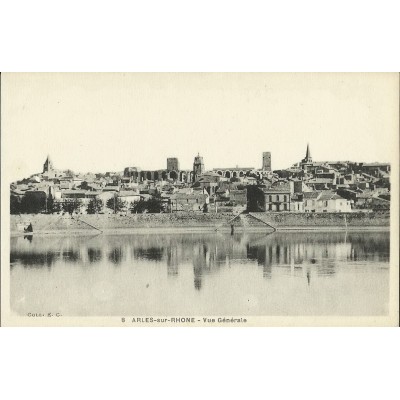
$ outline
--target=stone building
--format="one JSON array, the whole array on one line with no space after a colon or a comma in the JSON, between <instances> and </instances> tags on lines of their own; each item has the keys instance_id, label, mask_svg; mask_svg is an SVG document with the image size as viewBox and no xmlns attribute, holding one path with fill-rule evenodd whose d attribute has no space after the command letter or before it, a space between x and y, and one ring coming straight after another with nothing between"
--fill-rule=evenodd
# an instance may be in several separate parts
<instances>
[{"instance_id":1,"label":"stone building","mask_svg":"<svg viewBox=\"0 0 400 400\"><path fill-rule=\"evenodd\" d=\"M264 194L264 205L265 211L290 211L291 197L293 193L293 185L290 184L293 182L276 182L269 188L263 190Z\"/></svg>"},{"instance_id":2,"label":"stone building","mask_svg":"<svg viewBox=\"0 0 400 400\"><path fill-rule=\"evenodd\" d=\"M375 177L379 177L382 173L390 173L390 164L388 163L364 163L362 166L362 171L367 173Z\"/></svg>"},{"instance_id":3,"label":"stone building","mask_svg":"<svg viewBox=\"0 0 400 400\"><path fill-rule=\"evenodd\" d=\"M321 192L313 191L311 192L307 192L303 193L304 209L305 212L316 212L318 208L317 205L317 200Z\"/></svg>"},{"instance_id":4,"label":"stone building","mask_svg":"<svg viewBox=\"0 0 400 400\"><path fill-rule=\"evenodd\" d=\"M201 157L198 152L198 155L195 157L193 165L193 182L197 180L201 174L202 175L205 171L203 157Z\"/></svg>"},{"instance_id":5,"label":"stone building","mask_svg":"<svg viewBox=\"0 0 400 400\"><path fill-rule=\"evenodd\" d=\"M295 193L291 196L290 211L295 212L304 212L304 194L302 193Z\"/></svg>"},{"instance_id":6,"label":"stone building","mask_svg":"<svg viewBox=\"0 0 400 400\"><path fill-rule=\"evenodd\" d=\"M317 200L317 212L352 212L351 206L351 202L345 199L333 192L328 192L326 191L321 193Z\"/></svg>"},{"instance_id":7,"label":"stone building","mask_svg":"<svg viewBox=\"0 0 400 400\"><path fill-rule=\"evenodd\" d=\"M246 189L247 195L247 210L251 212L267 212L290 211L291 207L291 197L293 194L293 182L287 182L277 181L269 187L254 185L248 185Z\"/></svg>"},{"instance_id":8,"label":"stone building","mask_svg":"<svg viewBox=\"0 0 400 400\"><path fill-rule=\"evenodd\" d=\"M204 171L204 165L203 158L198 155L195 158L193 166L193 170L181 170L180 167L178 158L172 157L167 159L167 169L155 170L143 170L138 167L125 167L123 176L132 178L132 182L139 183L146 181L160 182L163 181L177 182L190 183L195 182Z\"/></svg>"},{"instance_id":9,"label":"stone building","mask_svg":"<svg viewBox=\"0 0 400 400\"><path fill-rule=\"evenodd\" d=\"M220 175L213 172L209 172L201 175L197 180L195 186L198 185L201 189L205 189L208 193L210 195L214 195L219 186L219 183L221 179Z\"/></svg>"},{"instance_id":10,"label":"stone building","mask_svg":"<svg viewBox=\"0 0 400 400\"><path fill-rule=\"evenodd\" d=\"M304 212L352 212L351 201L343 198L337 194L333 192L327 191L316 191L308 193L304 193Z\"/></svg>"},{"instance_id":11,"label":"stone building","mask_svg":"<svg viewBox=\"0 0 400 400\"><path fill-rule=\"evenodd\" d=\"M306 154L305 158L301 160L300 165L303 170L308 170L309 167L313 165L311 154L309 146L309 144L307 144L307 147Z\"/></svg>"},{"instance_id":12,"label":"stone building","mask_svg":"<svg viewBox=\"0 0 400 400\"><path fill-rule=\"evenodd\" d=\"M229 200L232 204L236 206L236 205L245 206L247 203L247 192L246 188L244 189L231 189L229 192L228 197L229 195Z\"/></svg>"},{"instance_id":13,"label":"stone building","mask_svg":"<svg viewBox=\"0 0 400 400\"><path fill-rule=\"evenodd\" d=\"M256 170L252 167L236 167L232 168L214 168L213 171L222 177L230 179L231 178L240 178L248 176L251 174L256 174Z\"/></svg>"},{"instance_id":14,"label":"stone building","mask_svg":"<svg viewBox=\"0 0 400 400\"><path fill-rule=\"evenodd\" d=\"M262 159L262 170L267 171L271 171L271 152L263 152Z\"/></svg>"},{"instance_id":15,"label":"stone building","mask_svg":"<svg viewBox=\"0 0 400 400\"><path fill-rule=\"evenodd\" d=\"M186 193L178 192L170 196L170 212L183 211L192 211L203 212L209 203L209 194L201 192Z\"/></svg>"},{"instance_id":16,"label":"stone building","mask_svg":"<svg viewBox=\"0 0 400 400\"><path fill-rule=\"evenodd\" d=\"M167 158L167 170L168 172L173 171L178 171L180 170L179 166L179 162L178 158L174 158L176 157L172 158Z\"/></svg>"},{"instance_id":17,"label":"stone building","mask_svg":"<svg viewBox=\"0 0 400 400\"><path fill-rule=\"evenodd\" d=\"M43 166L43 173L50 172L48 171L53 171L54 168L51 160L49 156L50 155L48 155L46 160Z\"/></svg>"}]
</instances>

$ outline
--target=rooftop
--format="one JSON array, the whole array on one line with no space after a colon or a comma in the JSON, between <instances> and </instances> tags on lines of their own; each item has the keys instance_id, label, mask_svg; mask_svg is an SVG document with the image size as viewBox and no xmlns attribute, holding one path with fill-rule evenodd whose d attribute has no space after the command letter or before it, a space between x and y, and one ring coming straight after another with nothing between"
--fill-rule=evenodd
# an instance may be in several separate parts
<instances>
[{"instance_id":1,"label":"rooftop","mask_svg":"<svg viewBox=\"0 0 400 400\"><path fill-rule=\"evenodd\" d=\"M312 192L304 192L304 199L314 199L318 198L321 193L320 191L314 191Z\"/></svg>"},{"instance_id":2,"label":"rooftop","mask_svg":"<svg viewBox=\"0 0 400 400\"><path fill-rule=\"evenodd\" d=\"M330 200L343 199L343 198L335 193L331 192L325 192L327 191L323 192L322 192L318 199L321 200Z\"/></svg>"},{"instance_id":3,"label":"rooftop","mask_svg":"<svg viewBox=\"0 0 400 400\"><path fill-rule=\"evenodd\" d=\"M390 163L384 163L375 162L371 163L365 163L364 162L363 167L379 167L390 166Z\"/></svg>"}]
</instances>

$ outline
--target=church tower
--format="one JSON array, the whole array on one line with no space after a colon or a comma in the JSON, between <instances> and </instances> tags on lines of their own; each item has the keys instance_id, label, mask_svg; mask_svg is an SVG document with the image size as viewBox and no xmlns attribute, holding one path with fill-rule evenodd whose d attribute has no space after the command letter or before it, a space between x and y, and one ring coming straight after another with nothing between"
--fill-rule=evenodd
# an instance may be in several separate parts
<instances>
[{"instance_id":1,"label":"church tower","mask_svg":"<svg viewBox=\"0 0 400 400\"><path fill-rule=\"evenodd\" d=\"M302 159L300 164L301 164L302 169L303 169L307 170L307 166L308 166L313 163L312 162L311 152L310 151L309 144L307 144L307 146L306 155L304 159Z\"/></svg>"},{"instance_id":2,"label":"church tower","mask_svg":"<svg viewBox=\"0 0 400 400\"><path fill-rule=\"evenodd\" d=\"M311 163L312 161L311 153L309 148L309 144L307 144L306 156L304 160L307 163Z\"/></svg>"},{"instance_id":3,"label":"church tower","mask_svg":"<svg viewBox=\"0 0 400 400\"><path fill-rule=\"evenodd\" d=\"M43 166L43 173L48 172L53 170L53 165L51 160L49 156L50 155L48 155L46 160Z\"/></svg>"},{"instance_id":4,"label":"church tower","mask_svg":"<svg viewBox=\"0 0 400 400\"><path fill-rule=\"evenodd\" d=\"M203 174L205 170L204 166L203 157L200 156L198 152L198 155L194 158L193 169L193 182L194 182L198 179L199 175Z\"/></svg>"}]
</instances>

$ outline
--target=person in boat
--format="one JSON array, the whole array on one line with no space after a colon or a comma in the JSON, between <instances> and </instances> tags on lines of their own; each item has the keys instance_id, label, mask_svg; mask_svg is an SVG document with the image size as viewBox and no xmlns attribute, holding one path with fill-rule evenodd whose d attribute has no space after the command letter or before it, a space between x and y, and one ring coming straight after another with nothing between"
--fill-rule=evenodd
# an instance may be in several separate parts
<instances>
[{"instance_id":1,"label":"person in boat","mask_svg":"<svg viewBox=\"0 0 400 400\"><path fill-rule=\"evenodd\" d=\"M24 231L27 232L33 232L33 228L31 223L30 222L27 228L24 228Z\"/></svg>"}]
</instances>

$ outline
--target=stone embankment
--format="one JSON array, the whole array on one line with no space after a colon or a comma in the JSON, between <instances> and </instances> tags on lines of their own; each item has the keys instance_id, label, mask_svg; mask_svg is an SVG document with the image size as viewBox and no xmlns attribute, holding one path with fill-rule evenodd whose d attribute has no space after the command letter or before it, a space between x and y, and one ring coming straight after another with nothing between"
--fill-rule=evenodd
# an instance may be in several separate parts
<instances>
[{"instance_id":1,"label":"stone embankment","mask_svg":"<svg viewBox=\"0 0 400 400\"><path fill-rule=\"evenodd\" d=\"M370 213L293 213L289 212L273 213L253 213L237 215L233 213L220 213L216 214L192 213L154 214L79 215L72 217L68 215L52 215L38 214L34 215L24 214L19 216L11 214L10 227L12 234L21 234L29 223L32 223L34 233L65 233L80 232L92 233L120 231L126 232L130 230L141 229L203 229L213 230L218 229L230 229L231 225L241 229L265 229L290 230L335 228L342 229L349 229L388 228L390 224L390 217L388 212Z\"/></svg>"}]
</instances>

